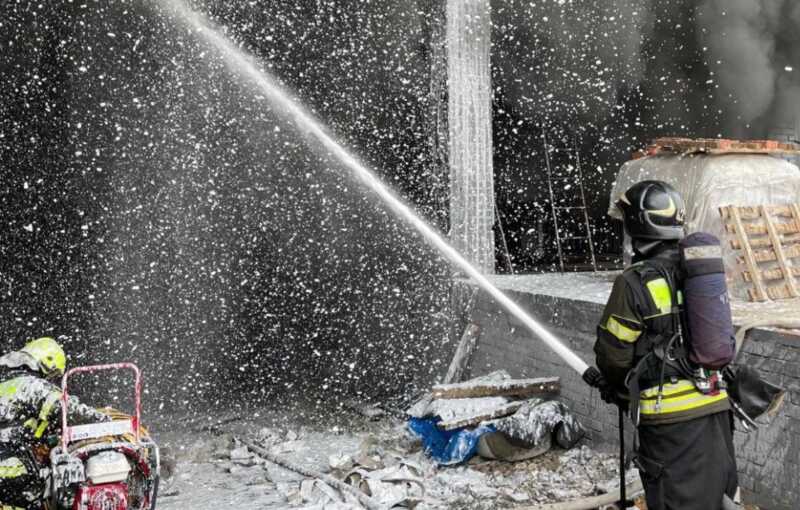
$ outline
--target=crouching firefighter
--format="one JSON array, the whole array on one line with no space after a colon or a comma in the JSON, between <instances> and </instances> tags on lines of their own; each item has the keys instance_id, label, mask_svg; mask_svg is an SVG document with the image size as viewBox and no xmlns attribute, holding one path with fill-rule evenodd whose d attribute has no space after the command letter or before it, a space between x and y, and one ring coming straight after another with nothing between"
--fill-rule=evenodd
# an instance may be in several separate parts
<instances>
[{"instance_id":1,"label":"crouching firefighter","mask_svg":"<svg viewBox=\"0 0 800 510\"><path fill-rule=\"evenodd\" d=\"M645 488L647 505L650 510L720 510L724 501L734 498L738 484L733 442L731 405L719 371L734 358L735 343L718 239L708 234L693 234L684 238L684 202L675 189L659 180L636 183L615 203L622 213L625 231L631 237L634 254L633 263L616 280L599 325L595 349L598 371L588 372L587 382L600 387L603 400L623 406L628 401L631 420L636 427L634 458Z\"/></svg>"},{"instance_id":2,"label":"crouching firefighter","mask_svg":"<svg viewBox=\"0 0 800 510\"><path fill-rule=\"evenodd\" d=\"M61 390L54 382L64 374L67 359L62 348L53 338L45 337L28 342L21 350L8 353L0 358L0 510L8 510L40 508L44 487L37 466L45 459L37 458L46 448L46 438L60 429ZM69 418L83 423L109 420L105 415L71 397L68 406Z\"/></svg>"}]
</instances>

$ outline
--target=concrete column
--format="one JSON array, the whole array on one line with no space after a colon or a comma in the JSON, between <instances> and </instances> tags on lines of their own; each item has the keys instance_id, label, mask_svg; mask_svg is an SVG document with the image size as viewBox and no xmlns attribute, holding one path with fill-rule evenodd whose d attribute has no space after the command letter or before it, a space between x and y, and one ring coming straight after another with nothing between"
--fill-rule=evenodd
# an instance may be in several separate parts
<instances>
[{"instance_id":1,"label":"concrete column","mask_svg":"<svg viewBox=\"0 0 800 510\"><path fill-rule=\"evenodd\" d=\"M491 25L489 0L447 0L446 10L447 26L448 121L450 180L450 238L453 245L484 273L494 273L494 205L492 145L491 76L490 63Z\"/></svg>"}]
</instances>

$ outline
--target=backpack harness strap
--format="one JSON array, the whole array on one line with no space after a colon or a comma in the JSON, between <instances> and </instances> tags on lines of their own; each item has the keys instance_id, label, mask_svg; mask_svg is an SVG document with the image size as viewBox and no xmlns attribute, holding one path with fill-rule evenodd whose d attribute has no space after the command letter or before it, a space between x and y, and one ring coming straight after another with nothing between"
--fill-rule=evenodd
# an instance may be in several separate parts
<instances>
[{"instance_id":1,"label":"backpack harness strap","mask_svg":"<svg viewBox=\"0 0 800 510\"><path fill-rule=\"evenodd\" d=\"M644 335L635 343L635 358L640 359L627 375L625 383L629 391L631 419L635 427L638 427L640 416L641 379L650 370L652 360L658 360L658 392L655 407L660 410L663 394L664 383L667 376L667 368L671 369L670 373L679 375L693 381L692 370L688 361L688 351L684 341L681 323L681 313L677 293L677 287L668 269L657 260L649 260L633 266L633 270L625 271L623 275L638 304L652 303L656 307L652 297L645 292L642 283L642 276L647 268L653 269L666 283L670 293L671 303L670 312L671 328L654 336ZM663 315L644 318L650 321L663 318Z\"/></svg>"}]
</instances>

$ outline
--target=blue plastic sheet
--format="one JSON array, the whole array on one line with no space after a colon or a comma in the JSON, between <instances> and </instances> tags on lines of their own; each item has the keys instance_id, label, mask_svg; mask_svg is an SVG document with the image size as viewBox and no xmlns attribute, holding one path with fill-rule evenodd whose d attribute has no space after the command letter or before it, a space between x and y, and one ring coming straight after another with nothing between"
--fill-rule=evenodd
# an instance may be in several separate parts
<instances>
[{"instance_id":1,"label":"blue plastic sheet","mask_svg":"<svg viewBox=\"0 0 800 510\"><path fill-rule=\"evenodd\" d=\"M428 455L441 465L455 465L466 461L476 454L479 438L484 434L497 431L493 426L487 426L483 425L473 429L463 428L449 431L441 430L435 425L441 420L437 418L409 418L408 423L409 430L421 438L425 450Z\"/></svg>"}]
</instances>

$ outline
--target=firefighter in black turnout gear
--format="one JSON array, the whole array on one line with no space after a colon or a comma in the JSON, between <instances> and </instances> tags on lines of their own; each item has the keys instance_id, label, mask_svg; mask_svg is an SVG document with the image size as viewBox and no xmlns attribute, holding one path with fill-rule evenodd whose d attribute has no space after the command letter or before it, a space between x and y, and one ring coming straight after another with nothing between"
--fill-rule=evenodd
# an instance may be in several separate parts
<instances>
[{"instance_id":1,"label":"firefighter in black turnout gear","mask_svg":"<svg viewBox=\"0 0 800 510\"><path fill-rule=\"evenodd\" d=\"M56 433L60 429L61 391L51 380L57 380L65 373L66 357L62 348L53 338L45 337L28 342L21 350L8 353L0 358L0 510L40 509L43 489L35 458L37 450L42 448L48 435ZM92 408L80 403L74 397L70 397L68 407L69 418L79 423L107 421L108 417Z\"/></svg>"},{"instance_id":2,"label":"firefighter in black turnout gear","mask_svg":"<svg viewBox=\"0 0 800 510\"><path fill-rule=\"evenodd\" d=\"M631 238L634 254L633 263L616 280L599 325L595 349L597 366L600 372L594 383L599 386L603 400L623 406L628 401L630 416L637 429L638 439L634 459L645 487L648 509L653 510L717 510L722 508L723 496L734 497L738 484L732 436L732 420L727 392L714 374L701 380L693 376L696 369L689 360L683 313L682 275L678 242L684 237L684 202L675 189L661 181L646 181L635 184L615 204L622 212L625 230Z\"/></svg>"}]
</instances>

